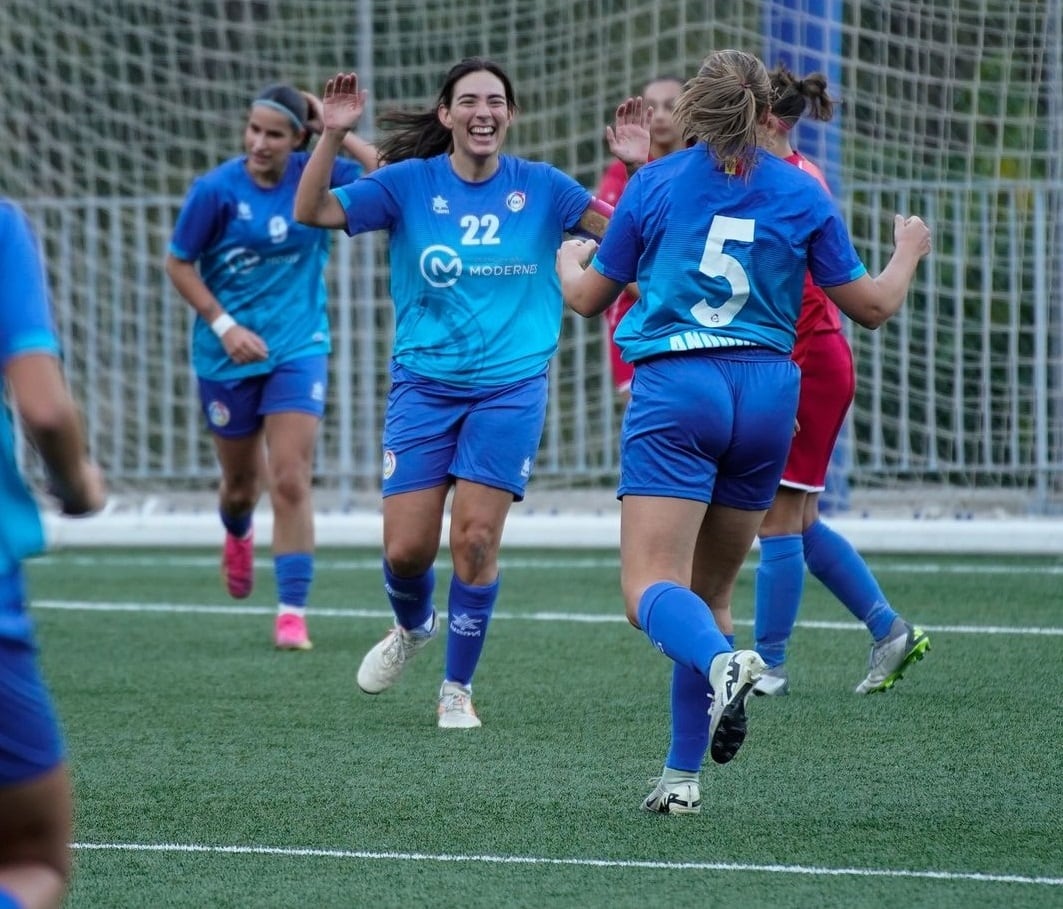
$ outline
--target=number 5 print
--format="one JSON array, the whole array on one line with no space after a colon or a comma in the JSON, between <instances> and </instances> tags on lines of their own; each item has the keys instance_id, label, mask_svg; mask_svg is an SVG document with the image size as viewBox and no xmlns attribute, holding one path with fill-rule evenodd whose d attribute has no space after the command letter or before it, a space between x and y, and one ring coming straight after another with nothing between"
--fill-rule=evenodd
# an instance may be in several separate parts
<instances>
[{"instance_id":1,"label":"number 5 print","mask_svg":"<svg viewBox=\"0 0 1063 909\"><path fill-rule=\"evenodd\" d=\"M724 243L729 240L750 243L754 240L755 221L751 219L740 219L717 215L711 223L699 268L702 273L710 277L723 277L730 283L732 294L721 306L711 306L704 298L691 308L691 314L702 325L710 328L728 325L743 307L748 299L750 288L749 278L741 263L733 257L723 252Z\"/></svg>"}]
</instances>

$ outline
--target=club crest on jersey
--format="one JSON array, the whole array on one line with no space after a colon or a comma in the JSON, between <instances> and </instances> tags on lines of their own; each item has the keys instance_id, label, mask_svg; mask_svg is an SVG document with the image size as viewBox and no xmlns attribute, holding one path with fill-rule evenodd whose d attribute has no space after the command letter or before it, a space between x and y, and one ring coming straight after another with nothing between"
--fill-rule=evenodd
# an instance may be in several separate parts
<instances>
[{"instance_id":1,"label":"club crest on jersey","mask_svg":"<svg viewBox=\"0 0 1063 909\"><path fill-rule=\"evenodd\" d=\"M513 212L519 212L525 207L526 199L525 193L521 191L512 191L507 197L505 203L507 208Z\"/></svg>"},{"instance_id":2,"label":"club crest on jersey","mask_svg":"<svg viewBox=\"0 0 1063 909\"><path fill-rule=\"evenodd\" d=\"M272 243L277 244L284 242L287 238L288 234L288 224L284 217L277 215L271 217L268 226L269 235Z\"/></svg>"},{"instance_id":3,"label":"club crest on jersey","mask_svg":"<svg viewBox=\"0 0 1063 909\"><path fill-rule=\"evenodd\" d=\"M245 201L239 201L237 208L237 214L236 216L238 220L252 220L253 216L251 207L249 203Z\"/></svg>"},{"instance_id":4,"label":"club crest on jersey","mask_svg":"<svg viewBox=\"0 0 1063 909\"><path fill-rule=\"evenodd\" d=\"M229 409L220 401L215 400L210 402L208 406L208 418L211 425L218 427L224 427L230 422L231 416Z\"/></svg>"},{"instance_id":5,"label":"club crest on jersey","mask_svg":"<svg viewBox=\"0 0 1063 909\"><path fill-rule=\"evenodd\" d=\"M390 478L394 473L396 466L396 457L392 450L386 450L383 455L382 474L385 480Z\"/></svg>"},{"instance_id":6,"label":"club crest on jersey","mask_svg":"<svg viewBox=\"0 0 1063 909\"><path fill-rule=\"evenodd\" d=\"M432 200L432 209L435 214L449 214L449 208L447 200L441 196L435 196Z\"/></svg>"}]
</instances>

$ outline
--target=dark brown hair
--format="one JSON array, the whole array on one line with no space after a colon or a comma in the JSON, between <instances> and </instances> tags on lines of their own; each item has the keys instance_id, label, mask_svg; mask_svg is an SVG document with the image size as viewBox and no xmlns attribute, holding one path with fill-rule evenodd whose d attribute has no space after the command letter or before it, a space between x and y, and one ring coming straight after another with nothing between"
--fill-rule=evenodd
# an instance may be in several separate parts
<instances>
[{"instance_id":1,"label":"dark brown hair","mask_svg":"<svg viewBox=\"0 0 1063 909\"><path fill-rule=\"evenodd\" d=\"M827 94L827 79L822 73L816 72L799 79L784 64L779 64L768 74L776 98L771 105L771 112L788 127L795 125L802 115L806 114L816 121L827 121L832 118L835 101Z\"/></svg>"},{"instance_id":2,"label":"dark brown hair","mask_svg":"<svg viewBox=\"0 0 1063 909\"><path fill-rule=\"evenodd\" d=\"M442 107L448 108L452 105L455 85L461 78L472 73L486 71L497 77L503 84L507 105L511 113L517 112L518 107L510 79L498 64L481 57L464 58L450 69L445 78L435 104L430 110L419 112L388 111L378 119L379 124L392 132L378 144L381 163L392 163L410 158L429 158L447 152L451 147L452 139L451 132L439 121L438 110Z\"/></svg>"}]
</instances>

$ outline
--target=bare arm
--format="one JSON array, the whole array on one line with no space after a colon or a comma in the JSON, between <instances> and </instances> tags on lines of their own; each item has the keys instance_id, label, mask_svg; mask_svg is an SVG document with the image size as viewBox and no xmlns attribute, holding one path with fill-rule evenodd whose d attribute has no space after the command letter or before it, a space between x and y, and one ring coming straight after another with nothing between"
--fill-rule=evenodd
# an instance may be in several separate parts
<instances>
[{"instance_id":1,"label":"bare arm","mask_svg":"<svg viewBox=\"0 0 1063 909\"><path fill-rule=\"evenodd\" d=\"M613 207L594 196L591 202L584 211L578 224L578 229L600 240L603 236L613 212Z\"/></svg>"},{"instance_id":2,"label":"bare arm","mask_svg":"<svg viewBox=\"0 0 1063 909\"><path fill-rule=\"evenodd\" d=\"M915 216L907 218L896 214L894 225L895 250L890 260L877 277L865 275L853 282L823 289L845 314L864 327L874 330L899 311L906 297L919 262L931 249L931 237L929 229L921 219Z\"/></svg>"},{"instance_id":3,"label":"bare arm","mask_svg":"<svg viewBox=\"0 0 1063 909\"><path fill-rule=\"evenodd\" d=\"M366 174L371 173L379 168L379 153L376 146L352 132L348 132L343 141L343 149L360 164Z\"/></svg>"},{"instance_id":4,"label":"bare arm","mask_svg":"<svg viewBox=\"0 0 1063 909\"><path fill-rule=\"evenodd\" d=\"M364 108L366 93L358 89L357 75L353 73L340 73L327 81L322 100L322 131L302 174L295 197L294 216L299 222L313 226L337 229L345 227L347 220L342 205L330 191L331 173L337 154L347 139L349 130L356 124Z\"/></svg>"},{"instance_id":5,"label":"bare arm","mask_svg":"<svg viewBox=\"0 0 1063 909\"><path fill-rule=\"evenodd\" d=\"M573 239L564 242L559 249L556 258L556 269L561 282L562 296L565 303L578 314L587 317L599 315L607 308L624 285L607 278L588 264L597 250L598 244L591 240Z\"/></svg>"},{"instance_id":6,"label":"bare arm","mask_svg":"<svg viewBox=\"0 0 1063 909\"><path fill-rule=\"evenodd\" d=\"M200 276L195 264L168 254L165 261L165 270L178 293L189 303L201 318L214 328L215 323L227 314ZM269 351L264 341L257 333L233 322L219 334L219 339L231 359L240 364L267 359Z\"/></svg>"},{"instance_id":7,"label":"bare arm","mask_svg":"<svg viewBox=\"0 0 1063 909\"><path fill-rule=\"evenodd\" d=\"M10 389L13 406L20 418L28 438L42 458L49 476L50 492L56 496L65 515L82 516L99 510L105 505L106 493L102 473L88 456L80 411L71 395L57 358L49 353L29 353L10 359L5 370L5 382Z\"/></svg>"}]
</instances>

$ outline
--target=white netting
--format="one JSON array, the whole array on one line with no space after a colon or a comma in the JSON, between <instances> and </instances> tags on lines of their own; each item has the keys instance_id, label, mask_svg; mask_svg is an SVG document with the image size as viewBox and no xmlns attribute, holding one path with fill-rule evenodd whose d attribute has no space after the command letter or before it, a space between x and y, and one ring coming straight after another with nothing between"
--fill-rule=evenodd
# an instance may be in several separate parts
<instances>
[{"instance_id":1,"label":"white netting","mask_svg":"<svg viewBox=\"0 0 1063 909\"><path fill-rule=\"evenodd\" d=\"M801 132L802 147L828 167L867 263L877 271L890 251L889 219L895 209L923 213L935 226L935 254L922 270L906 314L879 333L854 332L861 387L849 437L849 476L854 488L896 491L913 483L948 502L1007 492L1009 506L1047 510L1059 499L1063 381L1060 258L1063 47L1058 0L894 0L779 0L772 2L501 0L325 0L162 3L108 0L6 0L0 7L5 130L0 131L0 191L24 203L45 238L70 373L88 412L94 448L117 488L163 494L210 488L217 471L200 423L186 354L190 311L172 290L160 267L173 220L191 177L240 152L243 117L255 90L281 80L318 91L329 74L356 69L372 92L363 132L372 138L372 116L388 106L422 107L430 103L447 68L463 55L483 54L501 61L512 77L522 109L508 150L553 162L593 188L607 162L601 132L618 100L656 74L690 75L711 49L734 46L801 63L794 41L823 44L822 58L842 103L835 127ZM386 264L380 239L338 239L330 272L336 341L328 416L318 458L318 482L342 501L371 500L377 487L379 431L390 325ZM618 421L597 324L569 318L555 370L550 414L533 491L612 486Z\"/></svg>"}]
</instances>

